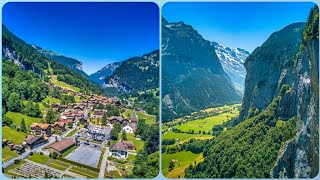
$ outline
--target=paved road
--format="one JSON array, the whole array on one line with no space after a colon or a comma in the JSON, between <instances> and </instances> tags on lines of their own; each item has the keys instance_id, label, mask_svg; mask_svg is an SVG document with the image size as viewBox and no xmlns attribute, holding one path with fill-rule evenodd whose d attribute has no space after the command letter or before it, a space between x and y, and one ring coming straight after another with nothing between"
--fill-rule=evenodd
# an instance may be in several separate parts
<instances>
[{"instance_id":1,"label":"paved road","mask_svg":"<svg viewBox=\"0 0 320 180\"><path fill-rule=\"evenodd\" d=\"M17 157L14 158L4 163L3 163L2 167L5 168L9 167L10 165L14 164L14 161L17 160L21 160L27 158L30 154L30 152L41 152L43 147L47 146L55 142L55 136L51 136L50 138L49 136L49 142L38 147L31 150L27 149L26 150L26 151ZM72 129L68 130L67 132L60 136L58 136L58 138L60 141L63 137L64 138L72 131L76 128L76 125L74 125Z\"/></svg>"},{"instance_id":2,"label":"paved road","mask_svg":"<svg viewBox=\"0 0 320 180\"><path fill-rule=\"evenodd\" d=\"M30 154L30 152L40 152L43 147L46 146L47 146L55 142L55 138L54 137L50 137L49 140L49 142L38 147L31 150L27 149L26 150L26 151L17 157L14 158L6 162L1 166L4 168L6 168L13 164L14 164L15 159L16 160L21 160L27 158Z\"/></svg>"},{"instance_id":3,"label":"paved road","mask_svg":"<svg viewBox=\"0 0 320 180\"><path fill-rule=\"evenodd\" d=\"M109 151L109 147L106 147L106 150L103 156L103 158L100 168L99 176L98 177L99 179L103 179L104 178L107 164L107 159Z\"/></svg>"}]
</instances>

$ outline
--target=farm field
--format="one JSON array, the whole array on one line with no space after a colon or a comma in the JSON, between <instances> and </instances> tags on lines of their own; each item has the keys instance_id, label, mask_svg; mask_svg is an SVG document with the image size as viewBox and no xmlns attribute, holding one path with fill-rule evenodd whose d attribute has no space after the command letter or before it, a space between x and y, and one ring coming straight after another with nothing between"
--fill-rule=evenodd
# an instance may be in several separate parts
<instances>
[{"instance_id":1,"label":"farm field","mask_svg":"<svg viewBox=\"0 0 320 180\"><path fill-rule=\"evenodd\" d=\"M178 125L175 127L183 132L189 132L187 131L192 130L196 133L197 133L200 131L211 131L214 126L222 124L228 121L234 117L237 117L239 113L239 111L234 112L236 113L223 113L219 115L215 116L208 117L203 119L199 119L191 121L189 121L183 124L179 125Z\"/></svg>"},{"instance_id":2,"label":"farm field","mask_svg":"<svg viewBox=\"0 0 320 180\"><path fill-rule=\"evenodd\" d=\"M155 118L157 118L153 115L148 115L138 111L136 111L136 113L139 119L144 119L145 117L146 121L146 124L154 124L156 123ZM124 113L123 115L128 118L130 118L132 113L132 110L131 109L127 109Z\"/></svg>"},{"instance_id":3,"label":"farm field","mask_svg":"<svg viewBox=\"0 0 320 180\"><path fill-rule=\"evenodd\" d=\"M50 160L49 156L41 155L37 153L34 153L33 155L27 158L27 159L40 164L44 164L48 163L49 159Z\"/></svg>"},{"instance_id":4,"label":"farm field","mask_svg":"<svg viewBox=\"0 0 320 180\"><path fill-rule=\"evenodd\" d=\"M175 140L179 139L180 142L183 141L187 140L191 138L200 139L210 139L214 136L210 135L195 134L179 133L172 132L171 131L163 135L162 136L162 140L167 139L175 139Z\"/></svg>"},{"instance_id":5,"label":"farm field","mask_svg":"<svg viewBox=\"0 0 320 180\"><path fill-rule=\"evenodd\" d=\"M215 107L204 109L201 111L207 112L218 111L234 108L239 108L241 107L241 103L237 104L229 105L219 106L221 107Z\"/></svg>"},{"instance_id":6,"label":"farm field","mask_svg":"<svg viewBox=\"0 0 320 180\"><path fill-rule=\"evenodd\" d=\"M163 153L162 156L162 172L165 177L172 178L176 178L183 177L184 175L184 171L188 166L196 161L199 162L203 160L203 158L202 153L198 154L195 154L189 151L181 151L181 152L170 154ZM173 170L169 171L169 163L172 159L177 160L177 161Z\"/></svg>"}]
</instances>

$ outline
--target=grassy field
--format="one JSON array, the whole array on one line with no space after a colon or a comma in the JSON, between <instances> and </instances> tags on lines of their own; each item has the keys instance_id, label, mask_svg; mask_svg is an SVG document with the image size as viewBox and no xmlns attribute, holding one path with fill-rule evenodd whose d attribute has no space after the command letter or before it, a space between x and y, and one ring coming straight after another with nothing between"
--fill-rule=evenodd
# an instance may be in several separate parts
<instances>
[{"instance_id":1,"label":"grassy field","mask_svg":"<svg viewBox=\"0 0 320 180\"><path fill-rule=\"evenodd\" d=\"M49 104L57 103L61 103L61 100L56 98L50 97L46 97L42 102L48 103L49 101Z\"/></svg>"},{"instance_id":2,"label":"grassy field","mask_svg":"<svg viewBox=\"0 0 320 180\"><path fill-rule=\"evenodd\" d=\"M48 165L48 166L62 171L66 170L70 165L69 163L68 165L68 163L57 160L55 160Z\"/></svg>"},{"instance_id":3,"label":"grassy field","mask_svg":"<svg viewBox=\"0 0 320 180\"><path fill-rule=\"evenodd\" d=\"M136 140L134 136L134 134L127 134L127 137L128 141L132 141L134 144L137 150L138 151L142 149L143 149L144 145L144 141L140 140Z\"/></svg>"},{"instance_id":4,"label":"grassy field","mask_svg":"<svg viewBox=\"0 0 320 180\"><path fill-rule=\"evenodd\" d=\"M13 123L17 125L18 126L20 126L22 118L24 118L27 128L30 129L30 125L35 122L36 123L38 123L43 119L39 118L29 117L29 116L16 112L8 112L5 114L8 118L12 119Z\"/></svg>"},{"instance_id":5,"label":"grassy field","mask_svg":"<svg viewBox=\"0 0 320 180\"><path fill-rule=\"evenodd\" d=\"M149 124L155 124L156 120L155 122L156 117L154 115L150 115L142 113L143 112L136 111L136 113L139 119L143 119L144 118L146 119L146 123ZM130 119L132 112L132 110L131 109L127 109L124 113L123 115L128 118Z\"/></svg>"},{"instance_id":6,"label":"grassy field","mask_svg":"<svg viewBox=\"0 0 320 180\"><path fill-rule=\"evenodd\" d=\"M49 156L41 155L37 153L34 153L33 155L27 158L27 159L35 162L41 164L46 164L50 159L50 157Z\"/></svg>"},{"instance_id":7,"label":"grassy field","mask_svg":"<svg viewBox=\"0 0 320 180\"><path fill-rule=\"evenodd\" d=\"M162 153L162 171L164 176L170 178L178 178L179 176L182 177L184 176L184 171L188 166L196 161L197 162L199 162L203 160L202 154L195 154L189 151L182 151L177 153L171 154ZM168 166L169 168L169 162L173 159L179 161L175 163L175 166L173 170L169 171Z\"/></svg>"},{"instance_id":8,"label":"grassy field","mask_svg":"<svg viewBox=\"0 0 320 180\"><path fill-rule=\"evenodd\" d=\"M4 126L3 128L2 126L2 133L3 139L12 140L14 144L18 144L18 145L22 144L22 143L25 139L27 134L22 132L18 132L17 130L13 129L9 128L11 127Z\"/></svg>"},{"instance_id":9,"label":"grassy field","mask_svg":"<svg viewBox=\"0 0 320 180\"><path fill-rule=\"evenodd\" d=\"M75 92L79 92L81 90L77 87L75 87L68 84L64 82L60 81L57 80L57 76L55 75L51 75L51 83L52 83L63 88L68 89Z\"/></svg>"},{"instance_id":10,"label":"grassy field","mask_svg":"<svg viewBox=\"0 0 320 180\"><path fill-rule=\"evenodd\" d=\"M168 127L166 125L162 124L161 130L164 131L168 129Z\"/></svg>"},{"instance_id":11,"label":"grassy field","mask_svg":"<svg viewBox=\"0 0 320 180\"><path fill-rule=\"evenodd\" d=\"M83 168L79 168L74 166L75 167L72 167L69 171L85 176L89 178L97 178L99 174L98 172L89 171L89 170Z\"/></svg>"},{"instance_id":12,"label":"grassy field","mask_svg":"<svg viewBox=\"0 0 320 180\"><path fill-rule=\"evenodd\" d=\"M207 117L207 118L190 121L187 122L183 124L177 126L175 127L183 132L187 132L190 130L194 130L195 133L197 133L200 131L211 131L214 126L222 124L225 122L229 121L231 118L236 117L239 115L239 112L237 111L233 113L223 113L219 115L215 116Z\"/></svg>"},{"instance_id":13,"label":"grassy field","mask_svg":"<svg viewBox=\"0 0 320 180\"><path fill-rule=\"evenodd\" d=\"M6 148L2 148L2 163L7 161L18 156L17 152L15 151L11 151L9 147L4 147Z\"/></svg>"},{"instance_id":14,"label":"grassy field","mask_svg":"<svg viewBox=\"0 0 320 180\"><path fill-rule=\"evenodd\" d=\"M210 112L215 111L219 111L231 109L233 108L234 109L240 108L241 106L241 104L234 104L232 105L226 105L218 107L215 107L204 109L201 111Z\"/></svg>"},{"instance_id":15,"label":"grassy field","mask_svg":"<svg viewBox=\"0 0 320 180\"><path fill-rule=\"evenodd\" d=\"M66 137L70 137L77 133L78 131L79 130L75 129L69 133Z\"/></svg>"},{"instance_id":16,"label":"grassy field","mask_svg":"<svg viewBox=\"0 0 320 180\"><path fill-rule=\"evenodd\" d=\"M191 138L201 139L205 140L203 139L210 139L214 136L210 135L206 135L192 134L183 133L179 133L171 132L171 131L163 135L162 136L163 141L165 139L175 139L175 140L179 139L180 141L181 142L187 140Z\"/></svg>"}]
</instances>

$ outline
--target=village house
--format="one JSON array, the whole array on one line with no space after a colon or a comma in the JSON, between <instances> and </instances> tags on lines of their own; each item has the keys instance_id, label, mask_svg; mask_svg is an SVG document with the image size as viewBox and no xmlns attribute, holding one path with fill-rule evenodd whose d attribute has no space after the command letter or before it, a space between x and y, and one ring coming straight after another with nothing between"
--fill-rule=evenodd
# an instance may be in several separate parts
<instances>
[{"instance_id":1,"label":"village house","mask_svg":"<svg viewBox=\"0 0 320 180\"><path fill-rule=\"evenodd\" d=\"M56 152L59 156L66 151L72 147L76 144L75 140L72 139L74 138L66 138L49 146L46 148L51 152Z\"/></svg>"},{"instance_id":2,"label":"village house","mask_svg":"<svg viewBox=\"0 0 320 180\"><path fill-rule=\"evenodd\" d=\"M109 121L111 124L118 123L121 125L122 125L122 127L126 126L129 122L129 120L121 117L119 116L113 116L109 118Z\"/></svg>"},{"instance_id":3,"label":"village house","mask_svg":"<svg viewBox=\"0 0 320 180\"><path fill-rule=\"evenodd\" d=\"M83 117L84 117L84 111L82 110L76 110L74 111L75 119L78 120Z\"/></svg>"},{"instance_id":4,"label":"village house","mask_svg":"<svg viewBox=\"0 0 320 180\"><path fill-rule=\"evenodd\" d=\"M127 159L128 157L128 150L126 146L121 142L116 142L115 144L111 146L109 150L109 154L108 154L109 156L118 158Z\"/></svg>"},{"instance_id":5,"label":"village house","mask_svg":"<svg viewBox=\"0 0 320 180\"><path fill-rule=\"evenodd\" d=\"M23 146L18 145L14 145L14 147L13 145L11 149L13 152L13 150L17 151L18 154L23 154L21 153L25 152L25 147Z\"/></svg>"},{"instance_id":6,"label":"village house","mask_svg":"<svg viewBox=\"0 0 320 180\"><path fill-rule=\"evenodd\" d=\"M87 123L87 119L83 117L80 117L82 118L78 119L80 124L82 124L82 125L86 123Z\"/></svg>"},{"instance_id":7,"label":"village house","mask_svg":"<svg viewBox=\"0 0 320 180\"><path fill-rule=\"evenodd\" d=\"M51 131L51 126L50 124L36 123L32 123L31 128L31 134L41 136L51 136L52 132Z\"/></svg>"},{"instance_id":8,"label":"village house","mask_svg":"<svg viewBox=\"0 0 320 180\"><path fill-rule=\"evenodd\" d=\"M73 123L75 120L75 116L74 112L70 111L65 112L63 115L66 117L60 117L62 118L66 118L64 119L71 120Z\"/></svg>"},{"instance_id":9,"label":"village house","mask_svg":"<svg viewBox=\"0 0 320 180\"><path fill-rule=\"evenodd\" d=\"M32 149L40 146L48 142L48 138L46 137L41 137L32 135L28 135L25 140L23 144L25 146L31 147L29 148Z\"/></svg>"},{"instance_id":10,"label":"village house","mask_svg":"<svg viewBox=\"0 0 320 180\"><path fill-rule=\"evenodd\" d=\"M136 149L136 148L133 142L131 141L121 141L121 143L122 143L126 146L129 151L135 151Z\"/></svg>"},{"instance_id":11,"label":"village house","mask_svg":"<svg viewBox=\"0 0 320 180\"><path fill-rule=\"evenodd\" d=\"M52 126L52 131L54 131L56 133L61 133L61 135L64 131L65 133L66 128L66 124L64 122L60 121L61 122L55 122Z\"/></svg>"},{"instance_id":12,"label":"village house","mask_svg":"<svg viewBox=\"0 0 320 180\"><path fill-rule=\"evenodd\" d=\"M92 117L95 118L102 118L103 114L105 111L106 110L99 109L95 109L93 112L93 113Z\"/></svg>"},{"instance_id":13,"label":"village house","mask_svg":"<svg viewBox=\"0 0 320 180\"><path fill-rule=\"evenodd\" d=\"M127 133L127 134L131 134L135 132L134 131L133 128L129 125L127 125L125 126L121 129Z\"/></svg>"},{"instance_id":14,"label":"village house","mask_svg":"<svg viewBox=\"0 0 320 180\"><path fill-rule=\"evenodd\" d=\"M52 106L53 110L60 112L64 111L67 107L67 105L62 105L55 103L53 103Z\"/></svg>"}]
</instances>

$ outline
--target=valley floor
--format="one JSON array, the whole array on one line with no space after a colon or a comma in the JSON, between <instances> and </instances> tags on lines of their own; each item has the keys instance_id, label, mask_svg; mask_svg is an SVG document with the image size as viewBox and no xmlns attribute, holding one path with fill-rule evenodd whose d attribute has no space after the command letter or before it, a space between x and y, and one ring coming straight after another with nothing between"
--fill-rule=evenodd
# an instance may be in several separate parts
<instances>
[{"instance_id":1,"label":"valley floor","mask_svg":"<svg viewBox=\"0 0 320 180\"><path fill-rule=\"evenodd\" d=\"M183 149L182 146L184 145L188 146L193 140L205 142L214 138L212 134L212 130L215 126L224 124L234 118L238 117L241 104L234 104L234 105L211 108L204 109L197 112L191 113L190 115L162 124L162 150L163 148L162 157L162 172L165 177L172 178L180 178L184 177L185 169L191 165L193 165L203 161L204 159L201 152L192 152L189 150ZM165 144L164 146L164 141L173 141L169 144Z\"/></svg>"}]
</instances>

